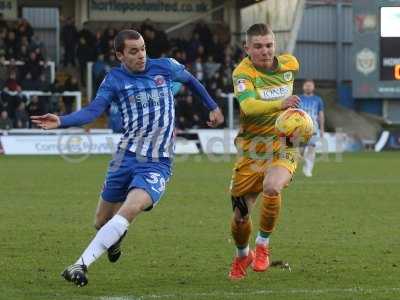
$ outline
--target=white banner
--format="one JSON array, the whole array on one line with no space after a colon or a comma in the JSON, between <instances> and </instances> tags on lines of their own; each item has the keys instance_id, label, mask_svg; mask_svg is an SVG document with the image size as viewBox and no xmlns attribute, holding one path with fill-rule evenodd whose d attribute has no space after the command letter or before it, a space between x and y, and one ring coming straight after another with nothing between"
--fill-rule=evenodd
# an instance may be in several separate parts
<instances>
[{"instance_id":1,"label":"white banner","mask_svg":"<svg viewBox=\"0 0 400 300\"><path fill-rule=\"evenodd\" d=\"M215 130L205 129L203 130L194 130L190 131L198 134L201 146L204 153L209 154L236 154L237 152L236 148L234 144L234 140L238 132L237 130L222 129L222 130L217 129Z\"/></svg>"},{"instance_id":2,"label":"white banner","mask_svg":"<svg viewBox=\"0 0 400 300\"><path fill-rule=\"evenodd\" d=\"M0 141L3 147L4 154L9 155L61 155L61 156L97 154L112 154L116 151L118 142L120 141L120 134L97 134L93 135L87 134L61 134L59 135L44 135L0 136ZM188 141L180 138L176 143L175 154L195 154L199 153L199 149L194 141Z\"/></svg>"},{"instance_id":3,"label":"white banner","mask_svg":"<svg viewBox=\"0 0 400 300\"><path fill-rule=\"evenodd\" d=\"M0 0L0 13L3 14L3 18L7 20L16 20L17 18L17 0Z\"/></svg>"},{"instance_id":4,"label":"white banner","mask_svg":"<svg viewBox=\"0 0 400 300\"><path fill-rule=\"evenodd\" d=\"M148 18L155 22L166 22L175 23L187 20L201 14L206 13L212 9L212 0L88 0L88 10L89 20L94 21L122 21L141 22Z\"/></svg>"}]
</instances>

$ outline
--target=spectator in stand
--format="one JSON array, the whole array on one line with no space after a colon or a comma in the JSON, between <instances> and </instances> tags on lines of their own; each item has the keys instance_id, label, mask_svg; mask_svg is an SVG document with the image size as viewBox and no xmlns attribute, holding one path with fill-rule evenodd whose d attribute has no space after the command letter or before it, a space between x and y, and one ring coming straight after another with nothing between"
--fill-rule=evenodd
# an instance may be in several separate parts
<instances>
[{"instance_id":1,"label":"spectator in stand","mask_svg":"<svg viewBox=\"0 0 400 300\"><path fill-rule=\"evenodd\" d=\"M205 76L204 75L204 69L202 61L202 57L197 57L195 62L194 63L192 67L192 72L198 80L204 83Z\"/></svg>"},{"instance_id":2,"label":"spectator in stand","mask_svg":"<svg viewBox=\"0 0 400 300\"><path fill-rule=\"evenodd\" d=\"M115 53L111 53L108 57L108 59L107 63L109 67L107 70L107 72L108 72L110 68L118 67L120 64L120 63L116 58Z\"/></svg>"},{"instance_id":3,"label":"spectator in stand","mask_svg":"<svg viewBox=\"0 0 400 300\"><path fill-rule=\"evenodd\" d=\"M47 54L47 50L46 46L43 41L41 41L39 37L36 35L34 35L29 45L29 49L36 52L39 57L39 60L46 60Z\"/></svg>"},{"instance_id":4,"label":"spectator in stand","mask_svg":"<svg viewBox=\"0 0 400 300\"><path fill-rule=\"evenodd\" d=\"M8 113L6 110L2 110L0 114L0 130L9 130L13 128L13 123L11 119L9 118Z\"/></svg>"},{"instance_id":5,"label":"spectator in stand","mask_svg":"<svg viewBox=\"0 0 400 300\"><path fill-rule=\"evenodd\" d=\"M214 61L218 63L222 63L224 60L224 53L222 50L225 48L223 44L221 43L217 34L213 34L212 38L208 44L208 52L207 50L208 55L213 57Z\"/></svg>"},{"instance_id":6,"label":"spectator in stand","mask_svg":"<svg viewBox=\"0 0 400 300\"><path fill-rule=\"evenodd\" d=\"M7 30L6 28L2 28L1 30L0 28L0 48L3 53L1 54L4 55L5 55L5 49L6 45L5 43L7 35Z\"/></svg>"},{"instance_id":7,"label":"spectator in stand","mask_svg":"<svg viewBox=\"0 0 400 300\"><path fill-rule=\"evenodd\" d=\"M200 43L206 47L207 48L205 50L208 55L209 51L208 46L210 42L212 39L212 34L210 29L206 23L202 20L200 20L196 25L193 31L193 35L197 34L199 38Z\"/></svg>"},{"instance_id":8,"label":"spectator in stand","mask_svg":"<svg viewBox=\"0 0 400 300\"><path fill-rule=\"evenodd\" d=\"M39 78L43 71L43 62L39 61L38 57L36 52L30 52L29 54L29 58L25 63L21 69L21 75L23 79L27 73L31 73L32 77L35 78Z\"/></svg>"},{"instance_id":9,"label":"spectator in stand","mask_svg":"<svg viewBox=\"0 0 400 300\"><path fill-rule=\"evenodd\" d=\"M29 72L28 71L25 75L25 77L21 82L21 86L22 90L29 90L27 91L34 90L39 90L39 84L40 86L39 79L40 78L33 78L31 73Z\"/></svg>"},{"instance_id":10,"label":"spectator in stand","mask_svg":"<svg viewBox=\"0 0 400 300\"><path fill-rule=\"evenodd\" d=\"M17 43L15 31L11 30L9 30L5 41L5 45L6 57L8 60L15 57L18 52L17 45Z\"/></svg>"},{"instance_id":11,"label":"spectator in stand","mask_svg":"<svg viewBox=\"0 0 400 300\"><path fill-rule=\"evenodd\" d=\"M199 128L204 124L204 119L202 115L202 111L203 111L201 107L197 105L197 100L194 104L193 96L185 92L183 97L179 97L177 103L178 121L177 127L183 130L191 128Z\"/></svg>"},{"instance_id":12,"label":"spectator in stand","mask_svg":"<svg viewBox=\"0 0 400 300\"><path fill-rule=\"evenodd\" d=\"M44 114L45 112L42 111L39 101L38 97L35 95L36 96L32 96L30 100L31 100L27 108L27 110L29 117L32 116ZM32 122L30 125L31 128L37 128Z\"/></svg>"},{"instance_id":13,"label":"spectator in stand","mask_svg":"<svg viewBox=\"0 0 400 300\"><path fill-rule=\"evenodd\" d=\"M220 68L220 64L215 62L213 56L209 56L208 55L207 60L204 64L204 74L206 82L208 82L212 77L214 73L218 72Z\"/></svg>"},{"instance_id":14,"label":"spectator in stand","mask_svg":"<svg viewBox=\"0 0 400 300\"><path fill-rule=\"evenodd\" d=\"M78 32L78 35L79 39L83 38L87 44L91 47L94 47L95 43L95 37L93 33L88 29L88 23L86 22L83 24L83 28Z\"/></svg>"},{"instance_id":15,"label":"spectator in stand","mask_svg":"<svg viewBox=\"0 0 400 300\"><path fill-rule=\"evenodd\" d=\"M26 110L25 103L21 102L17 108L15 113L14 124L14 128L28 128L29 126L29 117Z\"/></svg>"},{"instance_id":16,"label":"spectator in stand","mask_svg":"<svg viewBox=\"0 0 400 300\"><path fill-rule=\"evenodd\" d=\"M80 74L81 84L85 86L86 86L86 68L88 61L92 61L93 53L94 55L93 50L84 37L81 37L78 44L77 53L78 63L79 61Z\"/></svg>"},{"instance_id":17,"label":"spectator in stand","mask_svg":"<svg viewBox=\"0 0 400 300\"><path fill-rule=\"evenodd\" d=\"M150 30L154 31L154 26L151 20L152 19L146 18L148 19L145 19L142 23L140 27L140 30L139 30L142 35L146 30ZM134 28L134 26L130 26L133 28Z\"/></svg>"},{"instance_id":18,"label":"spectator in stand","mask_svg":"<svg viewBox=\"0 0 400 300\"><path fill-rule=\"evenodd\" d=\"M196 58L198 50L198 48L202 45L199 39L199 34L195 32L192 38L189 42L189 43L188 47L186 51L187 55L187 62L190 63L194 62Z\"/></svg>"},{"instance_id":19,"label":"spectator in stand","mask_svg":"<svg viewBox=\"0 0 400 300\"><path fill-rule=\"evenodd\" d=\"M34 33L34 31L32 27L28 21L26 19L22 18L23 19L18 20L16 31L17 40L20 40L22 36L26 36L30 42Z\"/></svg>"},{"instance_id":20,"label":"spectator in stand","mask_svg":"<svg viewBox=\"0 0 400 300\"><path fill-rule=\"evenodd\" d=\"M38 83L37 90L43 91L44 92L48 92L52 90L51 84L48 79L47 79L45 74L41 74L39 78ZM45 113L47 113L51 111L50 108L50 96L39 96L39 102L41 110Z\"/></svg>"},{"instance_id":21,"label":"spectator in stand","mask_svg":"<svg viewBox=\"0 0 400 300\"><path fill-rule=\"evenodd\" d=\"M4 86L5 82L7 78L8 72L7 66L5 64L5 56L0 56L0 88L2 89Z\"/></svg>"},{"instance_id":22,"label":"spectator in stand","mask_svg":"<svg viewBox=\"0 0 400 300\"><path fill-rule=\"evenodd\" d=\"M79 91L79 86L77 78L74 76L70 76L65 82L64 84L63 91ZM75 98L74 96L62 96L65 109L65 114L70 114L72 111Z\"/></svg>"},{"instance_id":23,"label":"spectator in stand","mask_svg":"<svg viewBox=\"0 0 400 300\"><path fill-rule=\"evenodd\" d=\"M110 40L111 42L112 48L113 50L113 45L114 39L117 33L115 29L110 27L107 27L104 31L102 36L101 41L102 48L104 53L108 53L110 48Z\"/></svg>"},{"instance_id":24,"label":"spectator in stand","mask_svg":"<svg viewBox=\"0 0 400 300\"><path fill-rule=\"evenodd\" d=\"M97 91L97 90L105 76L107 72L107 65L105 61L104 60L104 54L100 53L98 56L97 60L93 65L92 69L93 79L94 84L93 85L93 93L94 95Z\"/></svg>"},{"instance_id":25,"label":"spectator in stand","mask_svg":"<svg viewBox=\"0 0 400 300\"><path fill-rule=\"evenodd\" d=\"M113 40L109 40L108 43L105 48L103 52L103 53L105 56L109 56L109 55L114 53L115 52L114 49L114 44Z\"/></svg>"},{"instance_id":26,"label":"spectator in stand","mask_svg":"<svg viewBox=\"0 0 400 300\"><path fill-rule=\"evenodd\" d=\"M29 57L28 47L25 45L21 45L19 48L19 50L15 58L17 58L15 59L21 61L25 62L28 61Z\"/></svg>"},{"instance_id":27,"label":"spectator in stand","mask_svg":"<svg viewBox=\"0 0 400 300\"><path fill-rule=\"evenodd\" d=\"M21 93L21 87L16 78L16 73L13 71L11 71L9 77L5 83L5 87L3 88L3 92L2 96L3 100L3 104L5 105L7 110L10 117L10 118L14 118L16 108L18 107L19 103L20 103L26 100L22 94Z\"/></svg>"},{"instance_id":28,"label":"spectator in stand","mask_svg":"<svg viewBox=\"0 0 400 300\"><path fill-rule=\"evenodd\" d=\"M17 47L18 49L24 46L27 48L28 52L35 50L33 49L32 48L29 41L27 36L21 36L23 37L19 37L21 38L17 40Z\"/></svg>"},{"instance_id":29,"label":"spectator in stand","mask_svg":"<svg viewBox=\"0 0 400 300\"><path fill-rule=\"evenodd\" d=\"M67 17L66 22L61 31L61 38L64 48L64 56L63 63L64 67L67 67L70 63L73 67L74 66L76 65L75 61L77 44L78 44L78 32L73 19L72 17Z\"/></svg>"},{"instance_id":30,"label":"spectator in stand","mask_svg":"<svg viewBox=\"0 0 400 300\"><path fill-rule=\"evenodd\" d=\"M155 33L154 29L151 29L151 27L144 27L146 28L142 34L144 41L145 41L147 56L151 58L157 58L157 50L154 48L156 47L155 42Z\"/></svg>"},{"instance_id":31,"label":"spectator in stand","mask_svg":"<svg viewBox=\"0 0 400 300\"><path fill-rule=\"evenodd\" d=\"M102 33L99 29L97 32L96 30L94 41L95 41L94 44L95 51L97 56L102 53L104 53L104 51L102 43L103 43L102 38Z\"/></svg>"}]
</instances>

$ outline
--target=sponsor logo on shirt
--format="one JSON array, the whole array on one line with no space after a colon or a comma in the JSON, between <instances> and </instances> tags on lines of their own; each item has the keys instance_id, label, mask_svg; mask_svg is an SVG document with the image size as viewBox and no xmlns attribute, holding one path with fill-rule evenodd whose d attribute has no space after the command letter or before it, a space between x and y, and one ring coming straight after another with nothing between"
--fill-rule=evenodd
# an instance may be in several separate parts
<instances>
[{"instance_id":1,"label":"sponsor logo on shirt","mask_svg":"<svg viewBox=\"0 0 400 300\"><path fill-rule=\"evenodd\" d=\"M261 98L267 100L282 98L284 98L288 97L291 93L289 86L281 86L283 87L278 87L267 89L259 89L258 91L260 95Z\"/></svg>"}]
</instances>

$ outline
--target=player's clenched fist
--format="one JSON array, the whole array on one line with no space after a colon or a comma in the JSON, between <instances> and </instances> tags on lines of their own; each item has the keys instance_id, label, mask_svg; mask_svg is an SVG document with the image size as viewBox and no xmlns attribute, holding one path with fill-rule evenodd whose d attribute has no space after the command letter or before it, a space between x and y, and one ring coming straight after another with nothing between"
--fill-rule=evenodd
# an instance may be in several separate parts
<instances>
[{"instance_id":1,"label":"player's clenched fist","mask_svg":"<svg viewBox=\"0 0 400 300\"><path fill-rule=\"evenodd\" d=\"M282 109L292 108L296 108L299 107L300 103L300 98L298 96L294 95L291 96L285 99L282 103Z\"/></svg>"}]
</instances>

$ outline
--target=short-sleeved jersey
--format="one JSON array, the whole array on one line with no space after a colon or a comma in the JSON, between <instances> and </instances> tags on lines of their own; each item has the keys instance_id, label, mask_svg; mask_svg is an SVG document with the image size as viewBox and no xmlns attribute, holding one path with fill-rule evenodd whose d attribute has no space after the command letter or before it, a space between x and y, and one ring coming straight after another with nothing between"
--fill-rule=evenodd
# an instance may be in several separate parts
<instances>
[{"instance_id":1,"label":"short-sleeved jersey","mask_svg":"<svg viewBox=\"0 0 400 300\"><path fill-rule=\"evenodd\" d=\"M283 100L292 95L294 78L299 69L299 64L296 58L289 54L277 56L278 65L275 71L263 71L256 68L252 63L249 57L244 58L233 72L233 83L235 96L240 103L251 98L258 100L265 101ZM277 139L274 130L275 121L281 111L278 110L267 115L263 114L258 114L246 115L241 109L240 114L240 130L235 142L236 146L240 152L246 155L249 151L259 153L271 151L270 146L265 141L269 140L272 142ZM274 152L278 146L274 142L273 148Z\"/></svg>"},{"instance_id":2,"label":"short-sleeved jersey","mask_svg":"<svg viewBox=\"0 0 400 300\"><path fill-rule=\"evenodd\" d=\"M310 96L304 95L299 96L301 100L300 104L300 108L307 112L309 114L313 121L314 128L316 132L319 130L319 113L324 110L324 106L323 101L319 96L315 95Z\"/></svg>"}]
</instances>

